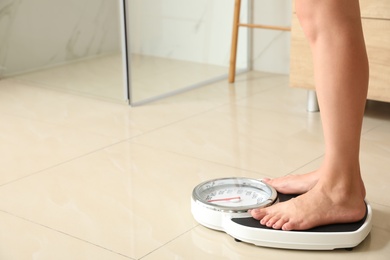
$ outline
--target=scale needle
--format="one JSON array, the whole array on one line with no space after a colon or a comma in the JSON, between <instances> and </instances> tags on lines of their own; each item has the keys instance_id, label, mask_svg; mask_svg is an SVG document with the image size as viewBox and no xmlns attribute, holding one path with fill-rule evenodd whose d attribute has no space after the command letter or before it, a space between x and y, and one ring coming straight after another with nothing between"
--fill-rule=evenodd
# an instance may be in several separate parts
<instances>
[{"instance_id":1,"label":"scale needle","mask_svg":"<svg viewBox=\"0 0 390 260\"><path fill-rule=\"evenodd\" d=\"M208 202L213 202L222 201L226 201L237 202L241 200L241 197L231 197L230 198L226 198L214 199L206 201Z\"/></svg>"}]
</instances>

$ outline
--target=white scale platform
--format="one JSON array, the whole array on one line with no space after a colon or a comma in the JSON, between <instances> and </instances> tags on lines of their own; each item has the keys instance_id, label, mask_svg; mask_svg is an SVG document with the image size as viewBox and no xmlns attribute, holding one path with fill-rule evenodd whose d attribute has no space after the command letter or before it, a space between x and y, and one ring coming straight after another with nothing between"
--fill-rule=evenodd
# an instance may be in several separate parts
<instances>
[{"instance_id":1,"label":"white scale platform","mask_svg":"<svg viewBox=\"0 0 390 260\"><path fill-rule=\"evenodd\" d=\"M354 223L329 225L319 227L304 231L289 231L275 230L262 225L256 220L251 217L247 210L253 208L269 206L270 204L285 201L295 196L279 194L272 188L259 180L244 178L225 178L212 180L202 183L195 187L192 195L191 204L192 213L196 221L209 228L225 232L237 240L259 246L288 249L311 250L321 250L350 249L355 247L361 243L367 236L370 232L372 225L372 210L368 202L366 216L360 221Z\"/></svg>"}]
</instances>

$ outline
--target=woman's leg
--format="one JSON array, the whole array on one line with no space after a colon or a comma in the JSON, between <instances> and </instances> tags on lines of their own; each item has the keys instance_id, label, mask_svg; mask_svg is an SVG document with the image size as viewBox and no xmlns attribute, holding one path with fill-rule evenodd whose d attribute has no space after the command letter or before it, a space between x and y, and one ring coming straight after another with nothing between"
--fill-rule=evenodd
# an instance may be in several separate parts
<instances>
[{"instance_id":1,"label":"woman's leg","mask_svg":"<svg viewBox=\"0 0 390 260\"><path fill-rule=\"evenodd\" d=\"M361 24L359 4L358 0L329 0L325 1L307 0L296 0L296 9L298 17L312 49L315 75L316 89L320 108L325 140L325 157L322 165L317 171L303 175L286 177L267 181L279 191L289 193L299 192L304 194L287 202L277 204L268 208L252 210L252 216L268 226L276 229L293 230L301 230L327 224L357 221L364 217L366 207L364 202L365 188L360 174L359 155L361 130L368 85L368 64L367 57Z\"/></svg>"}]
</instances>

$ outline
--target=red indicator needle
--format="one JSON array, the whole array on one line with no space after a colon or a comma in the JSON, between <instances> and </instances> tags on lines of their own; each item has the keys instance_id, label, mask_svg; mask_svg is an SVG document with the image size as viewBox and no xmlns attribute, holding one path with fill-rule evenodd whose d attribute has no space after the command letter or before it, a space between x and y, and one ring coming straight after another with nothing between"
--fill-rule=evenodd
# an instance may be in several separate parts
<instances>
[{"instance_id":1,"label":"red indicator needle","mask_svg":"<svg viewBox=\"0 0 390 260\"><path fill-rule=\"evenodd\" d=\"M236 200L238 201L242 198L240 197L231 197L229 198L224 198L209 200L206 202L210 202L225 201L229 201Z\"/></svg>"}]
</instances>

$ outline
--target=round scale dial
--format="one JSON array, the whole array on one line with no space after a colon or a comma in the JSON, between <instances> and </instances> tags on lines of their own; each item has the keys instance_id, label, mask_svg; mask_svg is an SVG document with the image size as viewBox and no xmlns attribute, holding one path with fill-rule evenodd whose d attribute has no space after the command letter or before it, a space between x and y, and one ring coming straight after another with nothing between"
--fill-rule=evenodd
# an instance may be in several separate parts
<instances>
[{"instance_id":1,"label":"round scale dial","mask_svg":"<svg viewBox=\"0 0 390 260\"><path fill-rule=\"evenodd\" d=\"M193 201L200 204L206 208L213 210L227 212L246 212L250 209L264 207L268 206L274 203L277 197L277 193L275 189L259 180L247 178L224 178L222 179L216 179L207 181L200 184L194 188L192 196Z\"/></svg>"}]
</instances>

